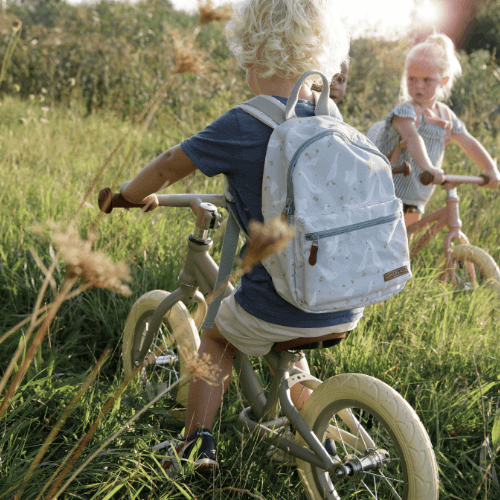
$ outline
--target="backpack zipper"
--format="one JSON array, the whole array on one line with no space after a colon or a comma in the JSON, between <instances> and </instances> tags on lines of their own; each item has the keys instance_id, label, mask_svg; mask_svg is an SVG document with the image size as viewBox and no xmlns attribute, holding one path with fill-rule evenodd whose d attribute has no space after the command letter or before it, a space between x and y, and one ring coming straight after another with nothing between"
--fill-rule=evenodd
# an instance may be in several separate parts
<instances>
[{"instance_id":1,"label":"backpack zipper","mask_svg":"<svg viewBox=\"0 0 500 500\"><path fill-rule=\"evenodd\" d=\"M401 218L401 213L397 211L397 213L381 217L375 219L337 228L305 234L305 240L312 242L309 259L309 264L312 266L316 264L317 260L317 255L319 244L319 240L327 237L336 236L370 227L387 223L393 222Z\"/></svg>"},{"instance_id":2,"label":"backpack zipper","mask_svg":"<svg viewBox=\"0 0 500 500\"><path fill-rule=\"evenodd\" d=\"M362 146L353 142L343 133L338 131L326 130L304 141L294 154L290 162L287 178L287 194L285 212L287 219L294 214L294 200L293 183L292 178L294 169L298 161L299 155L311 144L329 135L337 135L344 139L344 141L348 142L355 146L375 154L379 156L387 162L387 159L380 151L367 147Z\"/></svg>"}]
</instances>

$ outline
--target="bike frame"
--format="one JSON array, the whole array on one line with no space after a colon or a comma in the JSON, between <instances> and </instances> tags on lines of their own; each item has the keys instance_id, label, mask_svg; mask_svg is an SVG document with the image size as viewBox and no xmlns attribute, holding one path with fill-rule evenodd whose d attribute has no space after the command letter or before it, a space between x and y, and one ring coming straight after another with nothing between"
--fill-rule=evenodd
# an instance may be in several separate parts
<instances>
[{"instance_id":1,"label":"bike frame","mask_svg":"<svg viewBox=\"0 0 500 500\"><path fill-rule=\"evenodd\" d=\"M422 229L429 228L411 247L410 254L411 259L417 255L446 225L449 230L444 239L443 245L445 262L447 263L446 270L441 274L441 279L445 278L447 273L453 283L455 277L452 262L452 256L450 252L451 244L453 240L457 240L462 244L470 244L467 236L461 231L462 223L460 219L459 206L459 197L457 191L458 185L465 183L483 185L485 182L485 178L481 177L457 175L447 175L443 187L446 191L446 206L428 215L407 227L408 238ZM468 269L471 279L476 280L474 266L470 265Z\"/></svg>"},{"instance_id":2,"label":"bike frame","mask_svg":"<svg viewBox=\"0 0 500 500\"><path fill-rule=\"evenodd\" d=\"M240 413L239 424L258 434L263 438L273 438L277 447L290 452L297 457L336 475L348 476L352 472L341 461L332 459L319 439L302 417L292 402L290 388L299 383L312 390L318 387L323 381L293 366L304 356L301 350L290 350L279 353L272 350L263 358L275 374L266 395L247 356L238 351L233 364L244 393L251 405ZM207 306L205 298L214 291L217 277L218 266L209 254L212 244L209 233L220 225L220 216L217 211L217 205L227 208L225 197L221 195L158 195L158 205L168 207L190 207L197 216L194 232L188 236L186 258L179 276L179 287L165 298L157 307L150 321L146 339L143 344L147 349L158 332L164 317L177 302L182 301L186 306L195 302L206 314ZM338 414L354 434L363 438L351 440L354 448L363 451L375 446L370 437L349 410L342 410ZM131 207L120 195L114 195L112 202L110 191L102 196L99 203L102 210L108 213L115 207ZM282 436L276 430L292 424L307 443L308 448ZM224 293L226 297L233 293L234 287L229 282ZM338 431L330 432L334 438L345 439L344 434L340 435ZM366 469L377 468L379 464L375 458ZM283 416L279 417L280 409Z\"/></svg>"}]
</instances>

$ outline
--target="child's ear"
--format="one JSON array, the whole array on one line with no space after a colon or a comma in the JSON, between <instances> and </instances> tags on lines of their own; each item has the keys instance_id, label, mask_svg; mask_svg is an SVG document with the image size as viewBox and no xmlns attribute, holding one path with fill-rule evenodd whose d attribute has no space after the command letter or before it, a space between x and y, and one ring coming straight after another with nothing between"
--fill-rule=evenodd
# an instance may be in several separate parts
<instances>
[{"instance_id":1,"label":"child's ear","mask_svg":"<svg viewBox=\"0 0 500 500\"><path fill-rule=\"evenodd\" d=\"M448 83L449 79L449 77L447 76L443 78L443 80L442 85L446 85Z\"/></svg>"}]
</instances>

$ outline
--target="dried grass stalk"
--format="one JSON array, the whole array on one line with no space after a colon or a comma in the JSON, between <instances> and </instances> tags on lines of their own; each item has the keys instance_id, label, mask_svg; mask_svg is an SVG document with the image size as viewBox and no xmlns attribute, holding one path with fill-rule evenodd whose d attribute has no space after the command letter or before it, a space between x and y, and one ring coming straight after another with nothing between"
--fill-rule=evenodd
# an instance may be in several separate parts
<instances>
[{"instance_id":1,"label":"dried grass stalk","mask_svg":"<svg viewBox=\"0 0 500 500\"><path fill-rule=\"evenodd\" d=\"M90 386L99 372L104 362L109 354L110 350L108 347L101 356L80 388L69 404L65 409L62 415L56 423L40 448L37 454L33 460L28 471L24 477L20 488L16 493L15 497L20 499L28 482L41 460L43 456L55 438L63 424L67 419L69 415L81 399L84 393Z\"/></svg>"},{"instance_id":2,"label":"dried grass stalk","mask_svg":"<svg viewBox=\"0 0 500 500\"><path fill-rule=\"evenodd\" d=\"M205 1L206 2L200 1L198 2L199 6L199 17L198 24L201 26L209 23L215 21L225 22L230 20L232 12L232 7L228 4L218 8L214 8L211 0Z\"/></svg>"},{"instance_id":3,"label":"dried grass stalk","mask_svg":"<svg viewBox=\"0 0 500 500\"><path fill-rule=\"evenodd\" d=\"M205 62L207 58L205 53L194 46L193 40L193 36L183 36L177 30L172 30L170 34L173 40L176 66L174 72L177 74L187 72L191 72L195 74L199 74L206 70L208 66Z\"/></svg>"},{"instance_id":4,"label":"dried grass stalk","mask_svg":"<svg viewBox=\"0 0 500 500\"><path fill-rule=\"evenodd\" d=\"M123 284L123 281L131 282L131 276L128 266L123 263L115 263L101 251L96 251L92 250L92 244L96 239L96 235L91 233L87 240L82 240L75 230L73 226L69 226L66 231L59 230L58 226L53 226L56 230L53 235L53 239L63 257L67 264L67 278L81 278L84 286L108 289L125 296L132 294L129 287Z\"/></svg>"},{"instance_id":5,"label":"dried grass stalk","mask_svg":"<svg viewBox=\"0 0 500 500\"><path fill-rule=\"evenodd\" d=\"M61 304L70 296L74 296L92 287L106 288L123 295L130 295L132 291L121 281L131 281L131 277L127 266L122 263L115 264L100 251L93 251L91 247L96 236L92 236L87 240L82 240L71 225L65 232L60 231L58 225L52 225L56 230L53 236L55 242L59 248L59 253L65 258L67 265L67 276L55 299L48 307L48 311L43 317L41 325L32 342L0 405L0 419L4 415L9 403L28 369L36 352L44 338ZM8 382L19 358L24 351L34 329L40 322L36 319L40 312L40 303L48 282L51 277L56 265L56 259L54 259L39 294L31 320L31 324L29 329L0 380L0 394L2 393ZM77 288L73 289L81 278L81 283Z\"/></svg>"},{"instance_id":6,"label":"dried grass stalk","mask_svg":"<svg viewBox=\"0 0 500 500\"><path fill-rule=\"evenodd\" d=\"M183 350L183 355L186 361L186 365L190 373L193 380L202 380L211 385L215 385L220 383L218 375L221 370L218 365L212 363L210 354L204 353L201 358L199 356L197 352L187 352Z\"/></svg>"},{"instance_id":7,"label":"dried grass stalk","mask_svg":"<svg viewBox=\"0 0 500 500\"><path fill-rule=\"evenodd\" d=\"M225 290L229 282L251 271L254 266L259 263L265 258L279 251L280 249L285 247L294 235L294 230L290 228L287 222L277 216L276 218L267 223L261 223L254 220L250 221L248 229L249 237L245 251L239 269L233 273L210 294L205 298L208 305L221 293Z\"/></svg>"},{"instance_id":8,"label":"dried grass stalk","mask_svg":"<svg viewBox=\"0 0 500 500\"><path fill-rule=\"evenodd\" d=\"M261 223L252 219L248 228L249 238L245 252L242 260L241 267L244 273L248 273L253 267L267 257L277 252L288 244L289 240L294 237L294 231L290 228L286 222L277 217L266 223Z\"/></svg>"},{"instance_id":9,"label":"dried grass stalk","mask_svg":"<svg viewBox=\"0 0 500 500\"><path fill-rule=\"evenodd\" d=\"M65 476L71 467L68 464L65 469L58 479L58 483L53 485L51 491L44 497L56 500L74 480L82 470L84 470L91 461L110 443L116 438L154 404L164 397L166 393L172 390L175 386L183 384L188 379L186 374L172 384L161 390L159 394L149 402L114 433L105 440L93 453L89 455L60 489L58 489L60 483L59 478ZM108 411L114 402L121 394L125 388L143 367L143 363L136 367L132 373L120 386L112 398L109 400L101 411L102 417ZM74 446L65 459L66 462L71 456L71 460L76 453L81 454L83 440ZM90 439L90 435L94 433L97 426L91 428L84 439ZM50 482L50 480L36 499L39 500ZM56 477L61 467L52 475L51 480Z\"/></svg>"}]
</instances>

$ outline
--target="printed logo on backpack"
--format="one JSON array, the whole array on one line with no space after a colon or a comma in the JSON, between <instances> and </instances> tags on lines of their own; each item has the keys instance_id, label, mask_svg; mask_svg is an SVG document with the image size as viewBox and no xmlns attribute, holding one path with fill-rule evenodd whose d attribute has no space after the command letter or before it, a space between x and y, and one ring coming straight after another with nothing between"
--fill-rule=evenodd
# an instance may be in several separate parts
<instances>
[{"instance_id":1,"label":"printed logo on backpack","mask_svg":"<svg viewBox=\"0 0 500 500\"><path fill-rule=\"evenodd\" d=\"M400 291L411 277L408 246L401 201L395 197L390 165L385 156L363 135L340 119L330 116L327 78L322 73L313 70L305 73L296 83L285 107L280 101L268 96L258 96L240 105L241 109L251 114L274 129L267 146L262 191L262 209L264 221L284 215L295 231L295 237L287 247L263 261L277 291L284 299L306 312L321 313L367 306L387 299ZM323 90L316 103L315 116L300 119L296 116L295 109L301 85L308 76L318 72L323 80Z\"/></svg>"}]
</instances>

